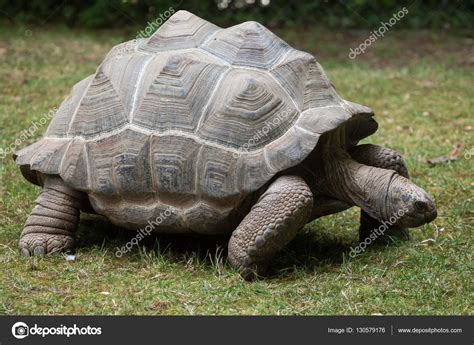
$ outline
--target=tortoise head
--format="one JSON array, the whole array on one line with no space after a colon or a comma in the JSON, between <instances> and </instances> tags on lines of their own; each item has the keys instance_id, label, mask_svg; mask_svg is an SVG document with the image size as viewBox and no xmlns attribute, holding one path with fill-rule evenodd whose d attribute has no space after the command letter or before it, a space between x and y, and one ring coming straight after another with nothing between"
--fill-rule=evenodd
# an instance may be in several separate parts
<instances>
[{"instance_id":1,"label":"tortoise head","mask_svg":"<svg viewBox=\"0 0 474 345\"><path fill-rule=\"evenodd\" d=\"M437 213L435 205L428 193L408 179L397 174L393 174L388 186L387 195L387 208L392 210L392 215L397 217L396 224L408 228L421 226L432 221L437 217Z\"/></svg>"},{"instance_id":2,"label":"tortoise head","mask_svg":"<svg viewBox=\"0 0 474 345\"><path fill-rule=\"evenodd\" d=\"M326 184L323 193L351 205L357 205L372 217L382 222L387 222L391 225L398 225L406 228L417 227L430 222L436 218L437 214L434 203L426 191L419 187L410 180L400 175L393 170L378 168L358 163L342 150L333 150L324 163L324 176L320 176Z\"/></svg>"}]
</instances>

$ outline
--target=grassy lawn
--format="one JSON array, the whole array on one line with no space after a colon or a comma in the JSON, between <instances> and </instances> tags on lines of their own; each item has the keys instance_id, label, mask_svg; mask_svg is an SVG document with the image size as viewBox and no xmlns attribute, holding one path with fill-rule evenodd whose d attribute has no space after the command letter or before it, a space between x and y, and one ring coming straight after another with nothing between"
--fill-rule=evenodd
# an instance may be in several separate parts
<instances>
[{"instance_id":1,"label":"grassy lawn","mask_svg":"<svg viewBox=\"0 0 474 345\"><path fill-rule=\"evenodd\" d=\"M75 261L67 261L62 256L29 259L18 256L17 245L22 226L40 189L24 180L10 156L0 161L0 314L397 314L472 314L474 297L473 280L474 181L473 176L474 157L468 161L463 154L474 147L473 40L461 35L435 34L431 32L390 32L353 61L348 58L349 48L355 48L367 37L367 33L336 32L288 29L277 32L292 45L315 54L343 98L371 106L375 110L380 129L369 141L396 149L404 155L413 179L436 199L439 216L434 222L412 231L412 241L372 247L353 260L348 256L351 246L357 245L358 210L354 209L310 223L274 262L275 276L248 284L226 263L226 238L173 237L169 236L148 238L144 247L117 259L114 254L116 246L124 245L134 234L117 228L98 216L82 216ZM92 73L109 49L117 43L133 38L133 34L114 31L90 32L40 28L25 35L23 28L2 29L0 35L0 147L6 148L27 128L54 107L58 107L74 83ZM427 159L447 154L456 143L464 144L459 161L428 167ZM47 129L43 126L19 147L32 143Z\"/></svg>"}]
</instances>

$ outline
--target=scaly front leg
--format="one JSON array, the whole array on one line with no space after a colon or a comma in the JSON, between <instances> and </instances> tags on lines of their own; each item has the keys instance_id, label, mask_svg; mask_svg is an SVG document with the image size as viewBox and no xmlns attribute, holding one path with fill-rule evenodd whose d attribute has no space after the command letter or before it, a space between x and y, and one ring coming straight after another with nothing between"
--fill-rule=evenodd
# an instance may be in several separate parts
<instances>
[{"instance_id":1,"label":"scaly front leg","mask_svg":"<svg viewBox=\"0 0 474 345\"><path fill-rule=\"evenodd\" d=\"M229 242L229 260L231 265L239 269L244 279L251 280L258 274L262 273L271 258L294 238L297 233L308 221L311 213L313 202L313 197L309 187L302 178L295 176L281 176L272 183L233 233Z\"/></svg>"}]
</instances>

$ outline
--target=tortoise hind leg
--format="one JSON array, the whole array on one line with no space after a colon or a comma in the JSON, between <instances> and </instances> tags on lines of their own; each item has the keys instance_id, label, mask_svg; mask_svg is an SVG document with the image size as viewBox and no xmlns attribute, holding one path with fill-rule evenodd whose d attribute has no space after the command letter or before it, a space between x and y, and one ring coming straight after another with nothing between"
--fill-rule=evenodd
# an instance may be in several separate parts
<instances>
[{"instance_id":1,"label":"tortoise hind leg","mask_svg":"<svg viewBox=\"0 0 474 345\"><path fill-rule=\"evenodd\" d=\"M407 168L400 154L388 148L376 145L368 144L355 146L350 152L353 159L362 164L380 168L394 170L400 175L408 179L409 176ZM360 219L359 240L362 242L369 237L373 230L380 228L382 223L371 217L361 209ZM392 237L404 240L409 240L410 236L409 235L408 229L397 226L389 226L382 236L377 237L375 241L377 243L385 243Z\"/></svg>"},{"instance_id":2,"label":"tortoise hind leg","mask_svg":"<svg viewBox=\"0 0 474 345\"><path fill-rule=\"evenodd\" d=\"M271 257L279 251L293 239L296 234L308 221L312 211L313 199L312 193L304 180L296 176L282 176L275 180L258 200L249 213L233 233L229 242L229 260L232 266L239 268L244 279L251 280L258 274L262 273Z\"/></svg>"},{"instance_id":3,"label":"tortoise hind leg","mask_svg":"<svg viewBox=\"0 0 474 345\"><path fill-rule=\"evenodd\" d=\"M19 246L19 250L24 256L50 254L58 252L66 251L74 247L74 236L79 223L80 209L83 206L86 199L86 194L67 187L59 177L47 176L44 180L43 189L36 201L36 204L26 222L20 237Z\"/></svg>"}]
</instances>

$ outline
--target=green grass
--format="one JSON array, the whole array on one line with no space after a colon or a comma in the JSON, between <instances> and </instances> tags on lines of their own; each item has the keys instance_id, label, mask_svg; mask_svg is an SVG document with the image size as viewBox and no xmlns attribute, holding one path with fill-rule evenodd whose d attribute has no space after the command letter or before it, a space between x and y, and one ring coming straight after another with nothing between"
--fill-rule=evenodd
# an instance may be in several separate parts
<instances>
[{"instance_id":1,"label":"green grass","mask_svg":"<svg viewBox=\"0 0 474 345\"><path fill-rule=\"evenodd\" d=\"M462 157L454 163L429 167L425 160L449 153L454 144L463 143L462 154L473 146L473 80L472 39L462 36L424 32L390 32L355 60L348 60L347 53L366 38L366 33L334 32L306 29L304 34L293 29L278 32L294 46L315 53L342 97L373 107L381 128L369 141L394 148L405 156L412 178L435 198L440 216L434 222L412 231L412 241L371 247L362 255L352 260L348 254L351 246L357 245L358 210L354 209L316 221L308 225L273 263L274 275L267 279L246 284L226 263L225 238L175 237L148 237L143 248L116 259L115 247L126 243L133 234L117 228L98 216L82 216L76 260L67 262L62 256L29 259L18 256L17 243L22 226L40 189L25 181L10 157L0 161L1 182L0 223L0 314L397 314L473 314L473 280L473 157L470 161ZM30 123L60 104L74 83L92 73L107 51L115 44L134 37L123 32L97 32L73 31L59 28L34 30L32 36L25 36L20 28L2 29L0 35L0 148L10 145ZM35 141L46 130L42 127L33 137L20 144L21 148Z\"/></svg>"}]
</instances>

